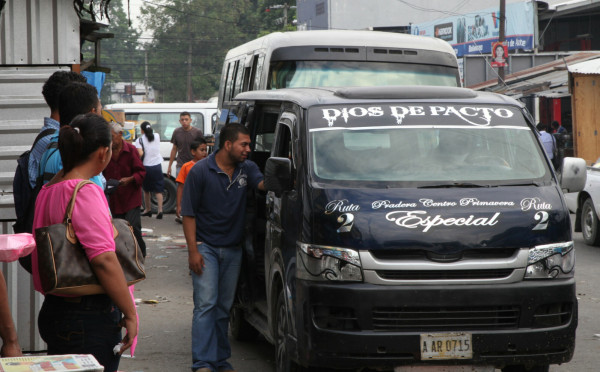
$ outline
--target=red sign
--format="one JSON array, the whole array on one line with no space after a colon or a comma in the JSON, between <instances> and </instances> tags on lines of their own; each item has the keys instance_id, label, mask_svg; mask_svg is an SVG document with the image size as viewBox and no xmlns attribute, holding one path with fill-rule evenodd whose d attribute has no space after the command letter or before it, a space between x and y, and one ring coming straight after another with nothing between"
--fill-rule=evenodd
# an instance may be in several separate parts
<instances>
[{"instance_id":1,"label":"red sign","mask_svg":"<svg viewBox=\"0 0 600 372\"><path fill-rule=\"evenodd\" d=\"M492 57L491 67L504 67L508 66L508 50L507 46L500 42L496 42L492 44Z\"/></svg>"}]
</instances>

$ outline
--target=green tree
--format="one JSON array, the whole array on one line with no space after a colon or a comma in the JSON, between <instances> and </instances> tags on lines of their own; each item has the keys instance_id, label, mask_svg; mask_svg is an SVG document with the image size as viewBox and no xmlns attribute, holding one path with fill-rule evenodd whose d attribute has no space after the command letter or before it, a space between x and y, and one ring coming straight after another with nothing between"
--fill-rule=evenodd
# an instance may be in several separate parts
<instances>
[{"instance_id":1,"label":"green tree","mask_svg":"<svg viewBox=\"0 0 600 372\"><path fill-rule=\"evenodd\" d=\"M149 55L149 79L152 86L161 93L157 101L167 102L188 101L188 62L191 56L191 72L192 100L205 100L213 96L218 91L223 60L227 51L233 47L253 39L259 35L277 30L281 30L282 26L271 20L277 18L275 12L266 12L267 7L277 2L270 0L164 0L160 2L147 2L142 9L142 16L144 27L152 32L153 38L147 47ZM287 16L291 21L292 12Z\"/></svg>"}]
</instances>

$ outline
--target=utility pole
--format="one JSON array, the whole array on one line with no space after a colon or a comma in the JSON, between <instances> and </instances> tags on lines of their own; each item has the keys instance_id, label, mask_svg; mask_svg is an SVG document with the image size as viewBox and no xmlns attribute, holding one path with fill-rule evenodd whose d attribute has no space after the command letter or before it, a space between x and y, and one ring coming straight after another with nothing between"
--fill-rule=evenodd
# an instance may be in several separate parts
<instances>
[{"instance_id":1,"label":"utility pole","mask_svg":"<svg viewBox=\"0 0 600 372\"><path fill-rule=\"evenodd\" d=\"M144 101L147 102L148 102L149 91L148 82L148 53L147 49L143 52L145 52L145 72L144 76L145 92L145 96Z\"/></svg>"},{"instance_id":2,"label":"utility pole","mask_svg":"<svg viewBox=\"0 0 600 372\"><path fill-rule=\"evenodd\" d=\"M506 4L505 0L500 0L499 25L499 42L504 44L505 40L505 28L506 20L505 16L506 12ZM498 66L498 84L504 84L505 74L505 66ZM508 60L508 55L506 55L504 59Z\"/></svg>"},{"instance_id":3,"label":"utility pole","mask_svg":"<svg viewBox=\"0 0 600 372\"><path fill-rule=\"evenodd\" d=\"M192 87L192 48L193 32L190 36L188 50L187 72L187 102L193 102Z\"/></svg>"}]
</instances>

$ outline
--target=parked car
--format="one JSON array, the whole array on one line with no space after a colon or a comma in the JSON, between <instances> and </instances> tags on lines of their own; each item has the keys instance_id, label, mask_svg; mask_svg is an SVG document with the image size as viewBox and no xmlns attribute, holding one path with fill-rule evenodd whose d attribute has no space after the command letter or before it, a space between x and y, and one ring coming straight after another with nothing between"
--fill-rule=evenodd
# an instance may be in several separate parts
<instances>
[{"instance_id":1,"label":"parked car","mask_svg":"<svg viewBox=\"0 0 600 372\"><path fill-rule=\"evenodd\" d=\"M568 207L571 212L576 214L575 223L574 227L576 232L581 232L584 240L586 244L594 246L600 246L600 222L597 211L600 210L600 157L595 164L587 167L587 178L584 189L577 193L566 193L565 197Z\"/></svg>"}]
</instances>

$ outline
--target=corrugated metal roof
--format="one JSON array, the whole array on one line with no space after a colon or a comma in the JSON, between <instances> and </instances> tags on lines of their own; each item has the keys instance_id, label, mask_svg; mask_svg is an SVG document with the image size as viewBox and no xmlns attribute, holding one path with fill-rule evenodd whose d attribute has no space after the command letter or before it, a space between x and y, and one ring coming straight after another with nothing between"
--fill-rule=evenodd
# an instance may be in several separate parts
<instances>
[{"instance_id":1,"label":"corrugated metal roof","mask_svg":"<svg viewBox=\"0 0 600 372\"><path fill-rule=\"evenodd\" d=\"M600 59L591 60L571 65L568 68L569 73L589 74L600 74Z\"/></svg>"},{"instance_id":2,"label":"corrugated metal roof","mask_svg":"<svg viewBox=\"0 0 600 372\"><path fill-rule=\"evenodd\" d=\"M567 57L515 73L506 76L504 85L499 87L497 79L487 81L468 87L475 90L488 90L512 96L523 96L532 95L548 97L560 97L569 95L568 90L568 73L571 67L586 61L600 63L600 52L594 51L587 51L576 53Z\"/></svg>"}]
</instances>

